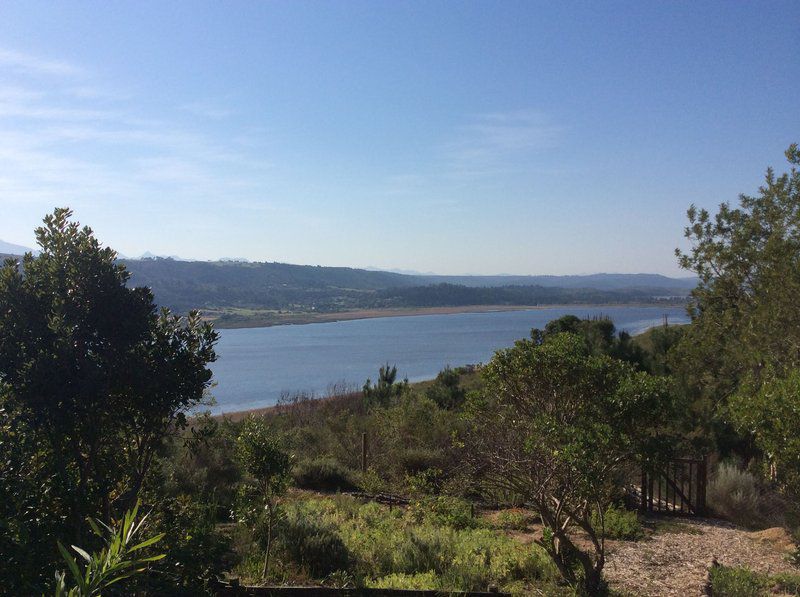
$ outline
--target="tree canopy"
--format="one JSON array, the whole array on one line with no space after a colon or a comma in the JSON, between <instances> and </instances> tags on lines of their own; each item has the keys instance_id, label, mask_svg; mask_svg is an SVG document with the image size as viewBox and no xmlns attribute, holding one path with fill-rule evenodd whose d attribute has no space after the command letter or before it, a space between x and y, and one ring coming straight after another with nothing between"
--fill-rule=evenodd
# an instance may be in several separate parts
<instances>
[{"instance_id":1,"label":"tree canopy","mask_svg":"<svg viewBox=\"0 0 800 597\"><path fill-rule=\"evenodd\" d=\"M56 528L65 523L68 528L59 535L86 545L84 518L99 514L104 521L132 507L157 451L169 432L186 425L185 412L201 403L212 378L207 365L215 359L216 333L193 312L185 319L157 310L150 289L127 287L128 271L116 261L115 251L102 247L89 227L80 227L68 209L56 209L35 232L41 253L7 260L0 270L0 445L11 449L0 473L0 495L10 500L0 505L0 520L15 519L8 558L22 558L29 536L48 520Z\"/></svg>"},{"instance_id":2,"label":"tree canopy","mask_svg":"<svg viewBox=\"0 0 800 597\"><path fill-rule=\"evenodd\" d=\"M738 208L723 203L716 214L692 206L688 211L689 224L684 233L691 243L689 252L676 251L682 267L697 274L701 282L692 294L690 308L692 322L673 354L671 365L691 395L700 402L705 401L711 418L708 425L717 430L717 442L723 451L732 447L736 438L732 425L763 450L768 449L761 442L771 421L770 409L760 410L762 425L755 425L747 410L765 402L758 398L762 385L793 376L800 363L800 172L794 167L780 176L768 169L764 183L755 196L740 195ZM800 150L793 144L785 153L791 165L800 163ZM728 403L735 396L735 408L731 410ZM769 450L772 459L777 457L777 452Z\"/></svg>"},{"instance_id":3,"label":"tree canopy","mask_svg":"<svg viewBox=\"0 0 800 597\"><path fill-rule=\"evenodd\" d=\"M498 351L484 370L486 388L482 396L472 396L468 408L474 428L468 440L468 455L480 480L489 488L518 496L534 506L548 532L541 543L566 579L573 584L581 584L591 594L599 588L604 560L604 533L592 520L602 514L617 494L617 476L628 464L658 457L668 443L660 436L659 424L671 414L673 402L666 381L635 370L631 365L604 355L592 355L582 336L563 332L548 336L541 341L523 339L510 349ZM566 532L574 524L586 532L593 546L589 551L580 551Z\"/></svg>"}]
</instances>

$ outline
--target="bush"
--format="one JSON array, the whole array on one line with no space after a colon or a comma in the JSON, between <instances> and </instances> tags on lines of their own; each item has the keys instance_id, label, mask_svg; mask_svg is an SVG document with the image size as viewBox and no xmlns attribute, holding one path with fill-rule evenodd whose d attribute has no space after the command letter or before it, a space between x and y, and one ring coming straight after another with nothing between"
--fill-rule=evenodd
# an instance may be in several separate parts
<instances>
[{"instance_id":1,"label":"bush","mask_svg":"<svg viewBox=\"0 0 800 597\"><path fill-rule=\"evenodd\" d=\"M446 496L437 496L439 497L426 498L413 502L409 508L409 516L417 523L422 523L437 526L458 529L473 528L479 525L479 521L472 516L472 507L470 503L458 498Z\"/></svg>"},{"instance_id":2,"label":"bush","mask_svg":"<svg viewBox=\"0 0 800 597\"><path fill-rule=\"evenodd\" d=\"M763 490L757 477L748 471L743 470L733 463L721 462L711 476L707 491L707 504L714 514L719 517L749 528L763 528L783 525L785 506L779 496Z\"/></svg>"},{"instance_id":3,"label":"bush","mask_svg":"<svg viewBox=\"0 0 800 597\"><path fill-rule=\"evenodd\" d=\"M717 597L756 597L764 594L767 588L767 583L765 577L745 568L733 568L722 566L714 566L710 572L710 579L713 595Z\"/></svg>"},{"instance_id":4,"label":"bush","mask_svg":"<svg viewBox=\"0 0 800 597\"><path fill-rule=\"evenodd\" d=\"M300 463L296 468L293 474L294 483L298 488L326 491L348 491L356 489L356 485L352 480L350 471L333 458L318 458Z\"/></svg>"},{"instance_id":5,"label":"bush","mask_svg":"<svg viewBox=\"0 0 800 597\"><path fill-rule=\"evenodd\" d=\"M153 513L156 527L163 529L166 533L160 545L167 555L157 568L161 572L150 576L148 589L157 595L168 591L170 595L197 595L209 591L217 577L221 577L231 564L229 539L216 529L216 504L212 502L198 502L186 495L162 500Z\"/></svg>"},{"instance_id":6,"label":"bush","mask_svg":"<svg viewBox=\"0 0 800 597\"><path fill-rule=\"evenodd\" d=\"M350 555L344 543L333 525L318 519L310 517L300 511L294 510L289 512L279 526L278 533L279 545L285 555L301 568L305 568L313 577L323 577L339 570L347 570L350 562Z\"/></svg>"},{"instance_id":7,"label":"bush","mask_svg":"<svg viewBox=\"0 0 800 597\"><path fill-rule=\"evenodd\" d=\"M612 506L605 511L604 520L605 538L612 539L634 541L640 539L644 536L644 530L638 515L636 512L622 509ZM599 516L595 516L593 524L598 531L601 528Z\"/></svg>"},{"instance_id":8,"label":"bush","mask_svg":"<svg viewBox=\"0 0 800 597\"><path fill-rule=\"evenodd\" d=\"M774 594L787 595L800 595L800 575L787 573L778 574L773 576L757 573L746 568L738 567L714 566L710 572L710 578L713 595L721 597L760 597Z\"/></svg>"},{"instance_id":9,"label":"bush","mask_svg":"<svg viewBox=\"0 0 800 597\"><path fill-rule=\"evenodd\" d=\"M524 510L515 508L498 512L495 522L497 527L504 529L517 530L522 531L526 530L531 522L531 516Z\"/></svg>"},{"instance_id":10,"label":"bush","mask_svg":"<svg viewBox=\"0 0 800 597\"><path fill-rule=\"evenodd\" d=\"M428 470L435 470L440 471L445 467L446 461L445 455L440 451L421 448L409 448L401 452L397 457L397 462L400 468L404 473L413 475Z\"/></svg>"}]
</instances>

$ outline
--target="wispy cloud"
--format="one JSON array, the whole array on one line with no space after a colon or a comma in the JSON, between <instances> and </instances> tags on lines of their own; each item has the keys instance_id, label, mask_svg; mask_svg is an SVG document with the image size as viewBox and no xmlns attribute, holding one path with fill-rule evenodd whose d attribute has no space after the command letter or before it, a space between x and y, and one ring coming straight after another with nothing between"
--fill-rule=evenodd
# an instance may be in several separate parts
<instances>
[{"instance_id":1,"label":"wispy cloud","mask_svg":"<svg viewBox=\"0 0 800 597\"><path fill-rule=\"evenodd\" d=\"M554 123L545 114L535 111L520 111L497 112L478 115L456 129L451 139L442 145L442 159L454 173L477 175L496 172L499 168L505 170L516 166L521 159L529 158L531 154L555 146L561 135L562 128Z\"/></svg>"},{"instance_id":2,"label":"wispy cloud","mask_svg":"<svg viewBox=\"0 0 800 597\"><path fill-rule=\"evenodd\" d=\"M11 71L20 72L31 75L42 75L66 77L82 76L86 74L85 70L73 64L63 61L45 59L9 49L0 49L0 68Z\"/></svg>"},{"instance_id":3,"label":"wispy cloud","mask_svg":"<svg viewBox=\"0 0 800 597\"><path fill-rule=\"evenodd\" d=\"M4 203L40 203L47 207L75 199L82 202L144 200L167 194L176 203L213 198L238 200L241 195L257 194L273 164L258 154L259 143L234 129L229 136L217 131L212 135L201 125L176 116L188 111L207 118L220 118L231 112L200 100L180 106L164 106L162 115L141 114L135 96L105 89L84 68L64 62L40 58L0 48L0 80L9 81L0 87L0 196Z\"/></svg>"},{"instance_id":4,"label":"wispy cloud","mask_svg":"<svg viewBox=\"0 0 800 597\"><path fill-rule=\"evenodd\" d=\"M516 177L534 171L543 152L558 146L563 134L563 128L542 112L531 110L496 112L473 115L449 132L445 139L432 148L429 161L432 167L423 173L398 173L386 178L381 191L383 195L417 199L429 206L457 207L462 201L451 194L459 193L466 188L474 190L477 182L485 189L506 185Z\"/></svg>"}]
</instances>

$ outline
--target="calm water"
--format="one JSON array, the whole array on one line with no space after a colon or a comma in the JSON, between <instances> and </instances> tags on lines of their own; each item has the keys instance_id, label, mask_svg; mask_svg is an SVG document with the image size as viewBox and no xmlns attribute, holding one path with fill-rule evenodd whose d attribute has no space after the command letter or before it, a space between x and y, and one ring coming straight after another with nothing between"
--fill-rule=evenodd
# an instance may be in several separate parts
<instances>
[{"instance_id":1,"label":"calm water","mask_svg":"<svg viewBox=\"0 0 800 597\"><path fill-rule=\"evenodd\" d=\"M256 328L220 330L221 337L217 348L218 360L212 367L217 386L211 390L217 402L214 412L232 412L275 404L283 393L308 392L323 396L333 383L350 384L360 389L367 377L375 379L380 365L386 362L398 365L398 377L416 381L433 378L447 364L454 366L487 362L495 350L512 345L515 340L528 336L531 328L542 328L548 321L570 313L582 317L602 315L610 317L618 328L634 334L661 323L666 313L671 323L688 322L683 307L565 307L524 311L413 316Z\"/></svg>"}]
</instances>

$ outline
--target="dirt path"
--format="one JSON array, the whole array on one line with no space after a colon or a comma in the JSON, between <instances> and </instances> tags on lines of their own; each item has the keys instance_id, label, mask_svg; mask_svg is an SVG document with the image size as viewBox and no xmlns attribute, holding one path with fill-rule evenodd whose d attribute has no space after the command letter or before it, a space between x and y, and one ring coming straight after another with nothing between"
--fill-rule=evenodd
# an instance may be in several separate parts
<instances>
[{"instance_id":1,"label":"dirt path","mask_svg":"<svg viewBox=\"0 0 800 597\"><path fill-rule=\"evenodd\" d=\"M662 522L669 531L656 532L651 538L636 542L613 542L605 568L605 574L612 587L626 594L648 596L703 596L709 566L714 557L722 565L743 566L762 573L797 572L785 559L787 547L785 538L778 533L752 533L725 522L708 519L682 519L678 522L654 518L652 522Z\"/></svg>"}]
</instances>

